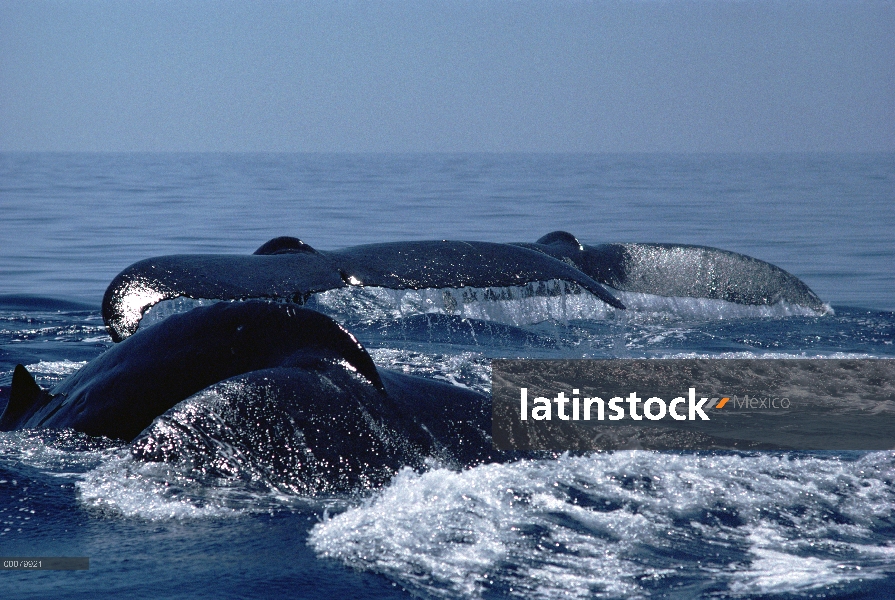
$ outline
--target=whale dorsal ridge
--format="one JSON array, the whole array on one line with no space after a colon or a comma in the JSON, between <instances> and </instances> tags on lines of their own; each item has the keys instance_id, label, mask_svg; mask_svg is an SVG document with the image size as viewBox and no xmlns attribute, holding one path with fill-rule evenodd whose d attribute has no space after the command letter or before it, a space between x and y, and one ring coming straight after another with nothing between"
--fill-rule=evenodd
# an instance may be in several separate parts
<instances>
[{"instance_id":1,"label":"whale dorsal ridge","mask_svg":"<svg viewBox=\"0 0 895 600\"><path fill-rule=\"evenodd\" d=\"M270 255L294 253L308 253L319 254L314 248L297 238L289 236L281 236L272 239L265 243L252 254L257 255Z\"/></svg>"},{"instance_id":2,"label":"whale dorsal ridge","mask_svg":"<svg viewBox=\"0 0 895 600\"><path fill-rule=\"evenodd\" d=\"M560 245L573 247L576 250L583 250L583 246L573 234L563 231L554 231L543 236L536 241L537 244L548 245Z\"/></svg>"}]
</instances>

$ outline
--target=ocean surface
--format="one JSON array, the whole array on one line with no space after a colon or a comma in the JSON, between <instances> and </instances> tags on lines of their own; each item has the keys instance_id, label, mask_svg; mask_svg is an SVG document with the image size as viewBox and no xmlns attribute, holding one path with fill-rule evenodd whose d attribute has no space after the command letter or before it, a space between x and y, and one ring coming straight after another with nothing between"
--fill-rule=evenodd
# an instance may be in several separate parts
<instances>
[{"instance_id":1,"label":"ocean surface","mask_svg":"<svg viewBox=\"0 0 895 600\"><path fill-rule=\"evenodd\" d=\"M143 257L183 253L250 253L273 236L295 236L321 251L374 242L433 239L532 242L552 230L568 230L586 244L619 241L701 244L739 252L776 264L804 280L835 312L821 316L785 307L757 310L716 301L643 297L624 316L593 303L565 313L548 299L474 305L455 315L426 314L410 293L348 298L327 291L312 303L341 322L367 347L378 366L490 391L490 359L536 357L895 358L895 154L602 155L0 154L0 406L5 400L15 365L22 362L45 388L57 383L112 345L98 310L102 294L115 274ZM157 598L889 598L895 595L895 452L595 452L453 470L433 461L425 471L401 470L385 486L313 498L297 495L274 476L214 478L173 465L137 463L122 444L66 431L0 432L0 556L90 556L89 571L0 571L0 595L9 598L95 598L98 591L116 597Z\"/></svg>"}]
</instances>

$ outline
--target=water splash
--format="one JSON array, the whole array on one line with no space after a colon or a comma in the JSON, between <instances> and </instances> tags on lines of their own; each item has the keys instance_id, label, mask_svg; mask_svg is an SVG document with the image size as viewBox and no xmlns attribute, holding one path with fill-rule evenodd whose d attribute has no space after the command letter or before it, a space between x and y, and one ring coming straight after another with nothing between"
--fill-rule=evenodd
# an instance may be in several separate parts
<instances>
[{"instance_id":1,"label":"water splash","mask_svg":"<svg viewBox=\"0 0 895 600\"><path fill-rule=\"evenodd\" d=\"M409 589L440 597L480 598L493 593L526 598L650 597L652 591L679 589L689 597L707 593L733 596L846 589L851 582L877 579L895 571L895 550L889 541L895 517L895 454L873 453L857 457L766 454L681 455L631 451L477 467L463 472L436 470L427 473L401 472L389 487L366 502L314 527L308 543L321 556L337 559L354 568L383 574Z\"/></svg>"}]
</instances>

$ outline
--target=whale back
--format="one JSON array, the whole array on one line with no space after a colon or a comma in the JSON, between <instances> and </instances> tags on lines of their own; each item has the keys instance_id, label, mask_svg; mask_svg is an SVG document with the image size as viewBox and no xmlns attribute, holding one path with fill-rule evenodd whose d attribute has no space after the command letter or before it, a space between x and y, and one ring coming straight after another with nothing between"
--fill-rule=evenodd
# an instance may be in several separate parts
<instances>
[{"instance_id":1,"label":"whale back","mask_svg":"<svg viewBox=\"0 0 895 600\"><path fill-rule=\"evenodd\" d=\"M354 337L331 319L317 312L286 304L253 301L216 304L173 316L141 331L106 352L51 390L44 400L18 416L4 421L4 429L34 427L71 428L91 435L132 440L156 417L187 397L215 383L240 374L276 367L314 369L326 368L338 362L365 385L380 393L384 388L372 359Z\"/></svg>"},{"instance_id":2,"label":"whale back","mask_svg":"<svg viewBox=\"0 0 895 600\"><path fill-rule=\"evenodd\" d=\"M381 373L387 393L360 384L349 372L334 365L326 369L312 370L283 368L269 369L236 376L199 392L160 416L131 443L131 453L138 461L184 463L210 476L241 477L303 495L363 489L385 484L401 467L422 468L431 458L452 466L469 466L503 457L491 449L491 405L489 397L460 387L385 370Z\"/></svg>"}]
</instances>

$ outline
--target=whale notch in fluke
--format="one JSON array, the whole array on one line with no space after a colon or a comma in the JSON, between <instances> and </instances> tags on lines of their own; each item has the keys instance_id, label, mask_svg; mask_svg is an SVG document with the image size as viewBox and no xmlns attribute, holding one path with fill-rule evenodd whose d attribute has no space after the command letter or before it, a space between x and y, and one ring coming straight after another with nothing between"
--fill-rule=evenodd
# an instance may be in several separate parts
<instances>
[{"instance_id":1,"label":"whale notch in fluke","mask_svg":"<svg viewBox=\"0 0 895 600\"><path fill-rule=\"evenodd\" d=\"M510 287L554 280L570 282L619 310L625 306L606 286L622 292L715 299L750 305L771 305L783 301L822 313L829 309L801 280L768 262L720 249L691 245L621 243L592 246L581 244L571 233L553 232L532 243L505 244L485 242L440 241L415 241L362 245L335 251L319 251L295 237L277 237L261 246L253 255L174 255L152 258L135 263L116 276L105 292L101 313L114 341L120 341L136 331L145 312L160 301L181 298L212 300L265 299L303 304L314 293L343 288L368 286L402 290L425 289Z\"/></svg>"},{"instance_id":2,"label":"whale notch in fluke","mask_svg":"<svg viewBox=\"0 0 895 600\"><path fill-rule=\"evenodd\" d=\"M131 442L134 455L143 460L170 461L186 455L198 459L188 448L207 441L208 450L226 442L276 461L291 463L295 477L317 478L316 491L341 480L346 487L387 477L403 466L421 466L428 456L457 464L474 464L491 458L489 397L465 388L376 368L368 353L353 336L328 316L293 305L249 301L201 307L169 318L111 348L52 389L41 390L23 365L16 366L10 400L0 420L0 430L62 428Z\"/></svg>"}]
</instances>

